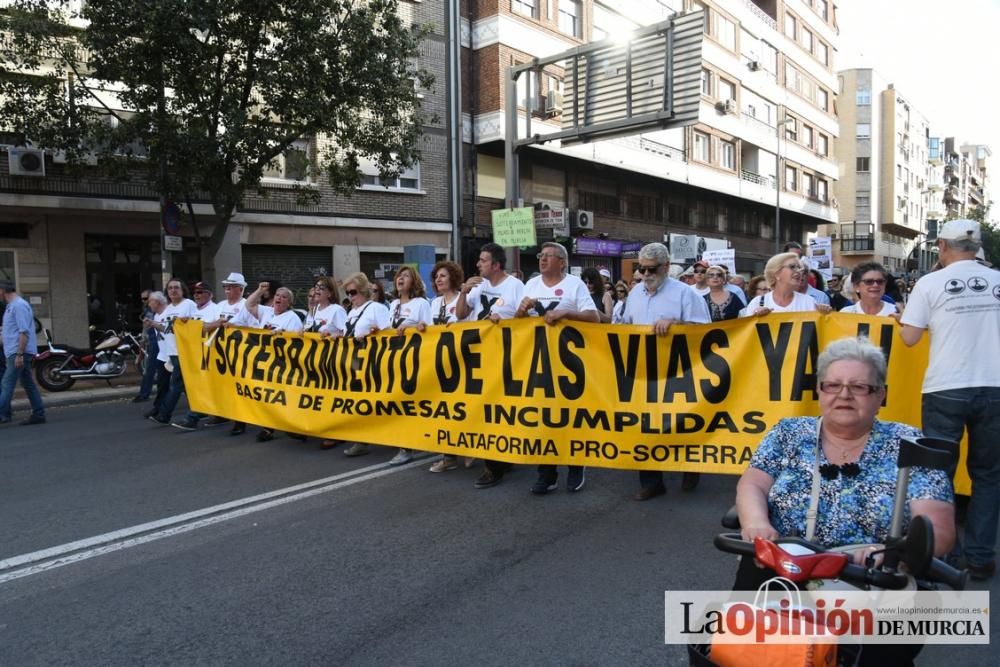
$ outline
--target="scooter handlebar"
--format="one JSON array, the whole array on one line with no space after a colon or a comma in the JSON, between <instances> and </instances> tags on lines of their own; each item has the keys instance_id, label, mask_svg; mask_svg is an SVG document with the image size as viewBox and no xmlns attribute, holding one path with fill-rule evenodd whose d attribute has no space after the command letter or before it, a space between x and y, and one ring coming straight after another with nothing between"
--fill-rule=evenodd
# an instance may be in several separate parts
<instances>
[{"instance_id":1,"label":"scooter handlebar","mask_svg":"<svg viewBox=\"0 0 1000 667\"><path fill-rule=\"evenodd\" d=\"M885 589L904 589L910 580L905 573L869 569L863 566L847 563L837 577L852 584L862 586L873 586ZM716 536L714 540L715 547L722 551L752 557L756 557L756 551L753 543L743 540L739 533L724 533ZM786 538L784 542L792 542L805 545L819 553L826 551L823 548L799 538Z\"/></svg>"},{"instance_id":2,"label":"scooter handlebar","mask_svg":"<svg viewBox=\"0 0 1000 667\"><path fill-rule=\"evenodd\" d=\"M964 590L967 584L968 578L968 570L959 570L949 565L944 561L935 558L934 557L921 577L933 581L941 581L954 590Z\"/></svg>"}]
</instances>

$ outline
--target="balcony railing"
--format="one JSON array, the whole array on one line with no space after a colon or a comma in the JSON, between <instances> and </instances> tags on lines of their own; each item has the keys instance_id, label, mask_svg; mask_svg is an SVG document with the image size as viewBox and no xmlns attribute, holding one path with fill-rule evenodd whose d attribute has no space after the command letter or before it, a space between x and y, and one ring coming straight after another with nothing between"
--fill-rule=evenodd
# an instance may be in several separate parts
<instances>
[{"instance_id":1,"label":"balcony railing","mask_svg":"<svg viewBox=\"0 0 1000 667\"><path fill-rule=\"evenodd\" d=\"M143 182L120 182L82 181L78 179L49 176L43 178L15 177L0 174L0 192L23 194L71 196L102 198L148 200L159 200L159 192Z\"/></svg>"},{"instance_id":2,"label":"balcony railing","mask_svg":"<svg viewBox=\"0 0 1000 667\"><path fill-rule=\"evenodd\" d=\"M777 136L777 128L745 112L741 114L744 123L750 127L755 128L770 135Z\"/></svg>"},{"instance_id":3,"label":"balcony railing","mask_svg":"<svg viewBox=\"0 0 1000 667\"><path fill-rule=\"evenodd\" d=\"M741 170L741 179L772 189L775 187L773 178L745 170Z\"/></svg>"},{"instance_id":4,"label":"balcony railing","mask_svg":"<svg viewBox=\"0 0 1000 667\"><path fill-rule=\"evenodd\" d=\"M753 2L750 0L744 0L744 3L751 13L762 21L774 30L777 31L777 23L775 19L771 17Z\"/></svg>"},{"instance_id":5,"label":"balcony railing","mask_svg":"<svg viewBox=\"0 0 1000 667\"><path fill-rule=\"evenodd\" d=\"M684 162L685 158L683 151L662 143L642 137L639 137L638 146L641 150L672 159Z\"/></svg>"},{"instance_id":6,"label":"balcony railing","mask_svg":"<svg viewBox=\"0 0 1000 667\"><path fill-rule=\"evenodd\" d=\"M839 239L840 243L841 252L853 252L874 251L874 238L870 236L866 237L842 237Z\"/></svg>"}]
</instances>

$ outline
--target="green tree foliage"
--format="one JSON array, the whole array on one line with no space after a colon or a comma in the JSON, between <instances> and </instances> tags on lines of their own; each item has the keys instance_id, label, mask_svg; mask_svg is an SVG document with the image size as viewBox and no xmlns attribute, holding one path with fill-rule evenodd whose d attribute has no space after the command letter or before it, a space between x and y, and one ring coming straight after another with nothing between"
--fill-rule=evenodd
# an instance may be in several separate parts
<instances>
[{"instance_id":1,"label":"green tree foliage","mask_svg":"<svg viewBox=\"0 0 1000 667\"><path fill-rule=\"evenodd\" d=\"M979 222L982 228L982 243L985 253L987 259L992 262L995 266L1000 265L1000 227L996 223L989 220L989 213L992 203L992 201L984 206L977 207L970 212L968 217Z\"/></svg>"},{"instance_id":2,"label":"green tree foliage","mask_svg":"<svg viewBox=\"0 0 1000 667\"><path fill-rule=\"evenodd\" d=\"M183 201L196 193L208 193L218 220L210 245L218 247L228 223L246 192L259 189L262 176L299 139L324 135L338 148L316 155L308 167L315 176L324 175L336 191L349 194L359 181L359 156L375 161L387 179L417 161L422 122L418 88L432 85L431 77L414 65L425 29L405 24L397 9L398 0L105 0L83 3L71 0L13 0L0 17L0 126L25 138L33 146L63 153L71 165L91 164L96 156L101 168L123 177L146 177L167 198ZM301 189L300 195L316 197L315 189Z\"/></svg>"}]
</instances>

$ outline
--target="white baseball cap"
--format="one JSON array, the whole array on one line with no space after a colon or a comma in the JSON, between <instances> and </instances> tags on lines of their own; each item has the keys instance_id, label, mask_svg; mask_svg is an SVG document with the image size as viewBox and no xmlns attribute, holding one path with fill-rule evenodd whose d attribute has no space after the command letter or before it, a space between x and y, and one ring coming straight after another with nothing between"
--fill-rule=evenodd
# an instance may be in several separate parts
<instances>
[{"instance_id":1,"label":"white baseball cap","mask_svg":"<svg viewBox=\"0 0 1000 667\"><path fill-rule=\"evenodd\" d=\"M598 273L602 276L610 279L612 276L610 271L606 268L601 268Z\"/></svg>"},{"instance_id":2,"label":"white baseball cap","mask_svg":"<svg viewBox=\"0 0 1000 667\"><path fill-rule=\"evenodd\" d=\"M231 272L226 279L222 281L222 285L236 285L246 288L247 283L242 273L235 272Z\"/></svg>"},{"instance_id":3,"label":"white baseball cap","mask_svg":"<svg viewBox=\"0 0 1000 667\"><path fill-rule=\"evenodd\" d=\"M981 227L976 221L967 219L957 219L946 222L940 229L938 233L938 238L949 240L961 240L966 239L978 242L981 242Z\"/></svg>"}]
</instances>

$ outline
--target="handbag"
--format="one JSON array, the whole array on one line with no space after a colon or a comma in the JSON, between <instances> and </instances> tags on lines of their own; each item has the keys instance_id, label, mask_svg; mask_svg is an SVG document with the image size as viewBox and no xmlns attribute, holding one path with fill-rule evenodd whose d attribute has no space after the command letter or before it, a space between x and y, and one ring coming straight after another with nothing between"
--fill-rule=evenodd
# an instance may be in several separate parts
<instances>
[{"instance_id":1,"label":"handbag","mask_svg":"<svg viewBox=\"0 0 1000 667\"><path fill-rule=\"evenodd\" d=\"M763 642L758 642L751 636L738 643L712 643L707 656L712 663L721 667L748 667L762 665L770 667L832 667L837 664L837 642L812 637L806 643L782 643L780 638L768 635ZM779 609L778 600L769 605L768 598L772 585L790 600L791 608L802 608L801 593L794 583L782 577L774 577L761 584L756 593L752 605L754 609L767 610L786 615L789 611ZM817 629L808 623L803 623L805 631L813 635Z\"/></svg>"}]
</instances>

